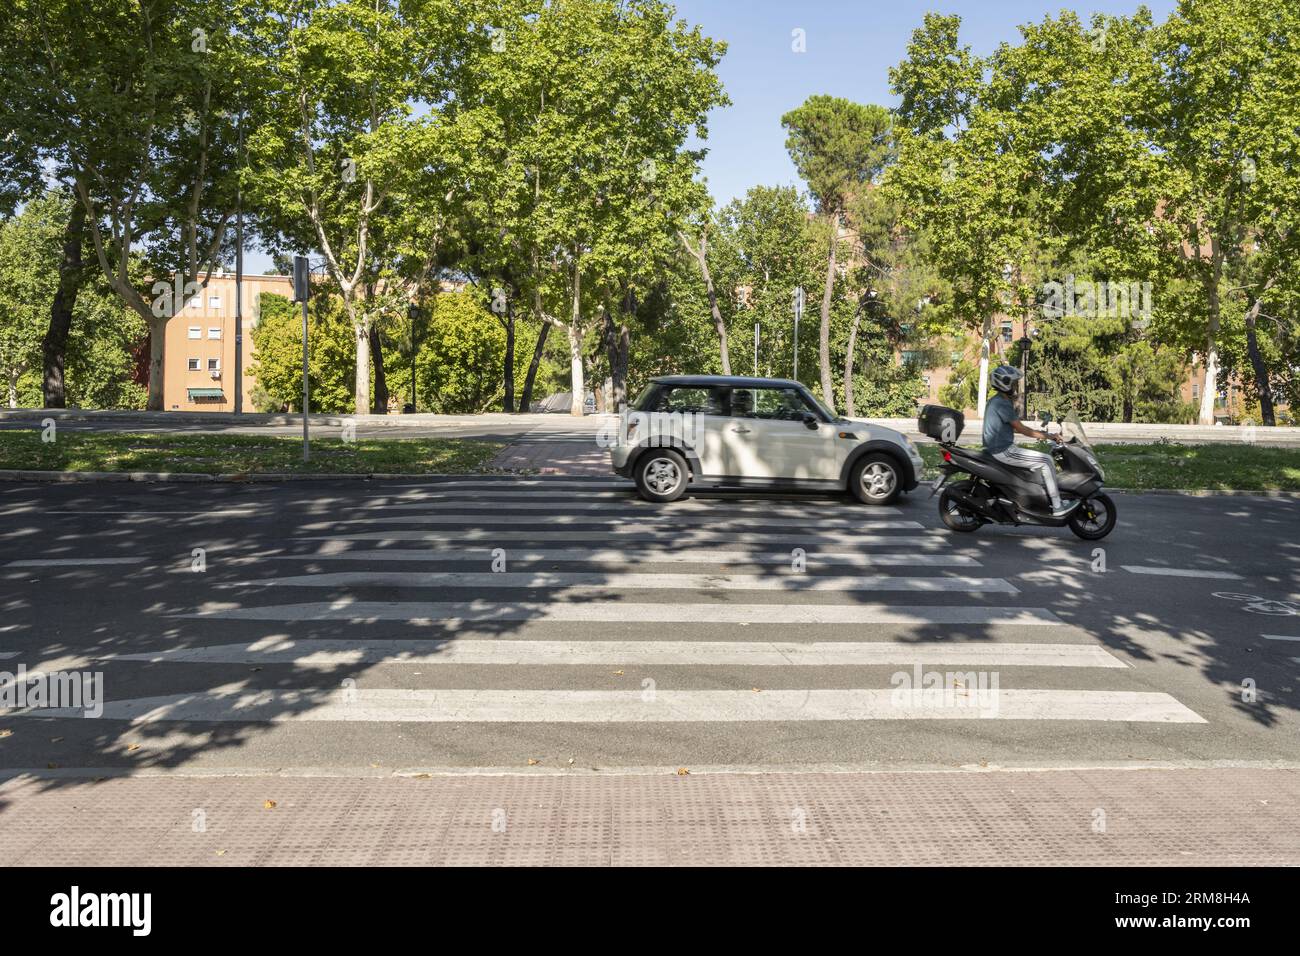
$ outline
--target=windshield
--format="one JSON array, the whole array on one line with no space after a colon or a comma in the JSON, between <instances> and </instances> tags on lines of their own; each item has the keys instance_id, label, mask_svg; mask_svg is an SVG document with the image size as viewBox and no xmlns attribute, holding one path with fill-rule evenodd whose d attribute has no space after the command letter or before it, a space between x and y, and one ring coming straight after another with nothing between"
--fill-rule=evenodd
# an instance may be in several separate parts
<instances>
[{"instance_id":1,"label":"windshield","mask_svg":"<svg viewBox=\"0 0 1300 956\"><path fill-rule=\"evenodd\" d=\"M1062 435L1066 442L1075 439L1082 446L1091 452L1091 447L1084 430L1075 410L1071 409L1061 421Z\"/></svg>"},{"instance_id":2,"label":"windshield","mask_svg":"<svg viewBox=\"0 0 1300 956\"><path fill-rule=\"evenodd\" d=\"M839 416L832 411L821 401L814 395L810 389L803 387L801 391L805 400L811 403L824 415L826 420L832 422L841 420Z\"/></svg>"}]
</instances>

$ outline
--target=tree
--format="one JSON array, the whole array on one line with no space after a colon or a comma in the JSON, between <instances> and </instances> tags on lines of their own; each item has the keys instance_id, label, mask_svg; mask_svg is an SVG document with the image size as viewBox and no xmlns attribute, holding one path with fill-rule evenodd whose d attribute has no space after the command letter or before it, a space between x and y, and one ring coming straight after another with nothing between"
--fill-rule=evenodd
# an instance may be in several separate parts
<instances>
[{"instance_id":1,"label":"tree","mask_svg":"<svg viewBox=\"0 0 1300 956\"><path fill-rule=\"evenodd\" d=\"M398 0L274 0L250 28L256 68L269 121L259 126L248 139L252 197L264 212L263 228L274 247L296 250L316 249L354 333L354 409L362 414L371 408L372 327L383 310L401 311L394 285L399 260L420 240L405 229L420 220L400 211L413 204L426 211L445 191L419 192L415 175L431 157L443 120L440 109L453 95L444 82L447 62L461 53L466 30L452 18L461 12L450 2L403 3ZM413 117L412 102L419 97L432 107L424 117Z\"/></svg>"},{"instance_id":2,"label":"tree","mask_svg":"<svg viewBox=\"0 0 1300 956\"><path fill-rule=\"evenodd\" d=\"M139 4L123 0L95 0L89 5L58 0L20 0L0 38L8 112L21 117L23 151L42 165L54 180L71 185L85 212L85 230L100 270L115 293L150 326L149 407L162 408L164 330L170 317L207 283L229 240L227 227L234 213L235 119L240 87L249 78L241 52L239 13L211 0L157 0ZM70 217L66 242L66 283L54 304L47 352L56 363L71 311L80 224ZM140 291L133 273L138 256L155 282L151 299ZM47 376L57 394L57 370Z\"/></svg>"},{"instance_id":3,"label":"tree","mask_svg":"<svg viewBox=\"0 0 1300 956\"><path fill-rule=\"evenodd\" d=\"M844 99L825 95L815 95L781 118L787 133L786 147L800 175L808 186L819 212L830 226L827 242L828 249L820 317L819 366L823 399L834 408L834 391L830 361L830 336L831 306L836 275L836 253L841 240L840 227L851 200L878 179L893 155L890 111L878 106L857 104Z\"/></svg>"},{"instance_id":4,"label":"tree","mask_svg":"<svg viewBox=\"0 0 1300 956\"><path fill-rule=\"evenodd\" d=\"M985 62L959 43L959 17L927 14L922 27L913 33L905 60L889 72L894 92L901 97L898 162L890 169L886 183L905 208L904 224L911 229L925 227L934 266L951 291L951 314L957 322L980 333L981 343L976 409L983 416L990 354L994 344L993 317L1003 310L1029 311L1037 303L1038 291L1030 282L1035 243L1048 229L1039 209L1047 153L1039 135L1044 128L1040 114L1028 114L1005 91L1016 78L1004 64L1008 46Z\"/></svg>"},{"instance_id":5,"label":"tree","mask_svg":"<svg viewBox=\"0 0 1300 956\"><path fill-rule=\"evenodd\" d=\"M278 295L264 292L259 298L259 320L252 330L255 358L248 370L257 382L252 398L254 406L260 411L269 412L302 408L302 326L301 307ZM309 303L309 358L308 381L311 410L319 412L347 412L353 408L354 334L350 318L336 296L315 293Z\"/></svg>"},{"instance_id":6,"label":"tree","mask_svg":"<svg viewBox=\"0 0 1300 956\"><path fill-rule=\"evenodd\" d=\"M704 137L706 111L724 100L714 69L724 47L674 19L671 8L658 0L568 0L529 4L522 14L508 10L494 27L498 60L487 64L476 82L481 85L481 113L473 114L474 96L467 98L464 120L476 119L489 149L501 150L503 158L483 173L501 200L493 205L494 226L501 234L484 240L510 268L520 294L531 296L533 316L566 336L574 414L582 414L587 354L592 341L610 342L611 375L620 390L627 371L626 326L633 313L637 286L646 287L700 193L693 181L702 152L685 148L691 136ZM545 340L539 336L537 360Z\"/></svg>"},{"instance_id":7,"label":"tree","mask_svg":"<svg viewBox=\"0 0 1300 956\"><path fill-rule=\"evenodd\" d=\"M65 195L51 191L28 203L20 214L0 224L0 369L6 382L8 407L19 407L19 378L32 367L40 368L42 337L45 331L48 314L46 306L57 290L62 229L70 203Z\"/></svg>"}]
</instances>

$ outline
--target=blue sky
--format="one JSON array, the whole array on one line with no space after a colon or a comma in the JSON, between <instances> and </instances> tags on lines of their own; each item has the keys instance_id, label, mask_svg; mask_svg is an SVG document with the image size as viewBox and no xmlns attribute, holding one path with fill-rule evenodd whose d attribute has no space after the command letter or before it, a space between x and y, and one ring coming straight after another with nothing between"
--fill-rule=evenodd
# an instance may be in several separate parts
<instances>
[{"instance_id":1,"label":"blue sky","mask_svg":"<svg viewBox=\"0 0 1300 956\"><path fill-rule=\"evenodd\" d=\"M1086 4L1063 0L856 0L677 0L677 15L730 45L718 71L734 105L715 111L710 118L704 172L715 200L723 204L755 185L799 184L785 150L780 117L815 93L828 93L860 102L892 106L896 103L889 91L888 70L902 59L912 31L920 26L926 11L962 16L962 40L980 55L990 53L1001 41L1017 39L1017 26L1072 8L1084 18L1094 12L1129 15L1137 9L1139 0L1087 0ZM1145 0L1159 23L1175 6L1175 0ZM792 52L792 30L805 30L806 53Z\"/></svg>"},{"instance_id":2,"label":"blue sky","mask_svg":"<svg viewBox=\"0 0 1300 956\"><path fill-rule=\"evenodd\" d=\"M1056 0L804 0L678 0L678 17L701 26L706 34L730 45L718 70L733 104L711 114L704 172L715 200L722 205L756 185L800 185L786 152L780 117L814 93L827 93L866 103L896 105L889 91L888 70L902 59L913 29L919 27L926 11L961 15L963 40L979 55L990 53L1001 41L1016 39L1018 26L1070 8L1085 17L1094 12L1125 16L1137 10L1139 0L1089 0L1084 4ZM1177 0L1145 0L1159 22L1173 9ZM269 257L254 252L245 257L250 273L269 267ZM792 30L803 29L807 52L792 52Z\"/></svg>"}]
</instances>

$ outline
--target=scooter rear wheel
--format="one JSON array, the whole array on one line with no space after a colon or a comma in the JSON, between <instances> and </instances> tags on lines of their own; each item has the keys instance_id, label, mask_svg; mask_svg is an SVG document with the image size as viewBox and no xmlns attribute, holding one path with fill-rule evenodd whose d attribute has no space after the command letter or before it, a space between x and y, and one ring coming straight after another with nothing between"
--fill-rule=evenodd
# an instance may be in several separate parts
<instances>
[{"instance_id":1,"label":"scooter rear wheel","mask_svg":"<svg viewBox=\"0 0 1300 956\"><path fill-rule=\"evenodd\" d=\"M1070 516L1068 524L1074 534L1084 540L1098 540L1107 536L1114 529L1117 519L1116 509L1112 499L1104 493L1091 496L1080 504Z\"/></svg>"},{"instance_id":2,"label":"scooter rear wheel","mask_svg":"<svg viewBox=\"0 0 1300 956\"><path fill-rule=\"evenodd\" d=\"M952 495L951 491L957 491L968 495L974 488L973 482L963 481L945 488L940 496L939 505L940 516L944 524L951 530L963 533L975 532L984 522L977 516L966 508Z\"/></svg>"}]
</instances>

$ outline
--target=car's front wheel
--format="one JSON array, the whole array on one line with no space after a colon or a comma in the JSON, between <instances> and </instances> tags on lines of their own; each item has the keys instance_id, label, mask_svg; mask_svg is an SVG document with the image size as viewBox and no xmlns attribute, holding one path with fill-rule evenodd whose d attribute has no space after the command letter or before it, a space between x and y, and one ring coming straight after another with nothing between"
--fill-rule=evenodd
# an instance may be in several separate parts
<instances>
[{"instance_id":1,"label":"car's front wheel","mask_svg":"<svg viewBox=\"0 0 1300 956\"><path fill-rule=\"evenodd\" d=\"M851 470L849 483L850 489L856 498L863 503L875 505L886 505L896 500L902 489L902 483L899 466L896 460L884 453L874 452L863 455L856 463Z\"/></svg>"},{"instance_id":2,"label":"car's front wheel","mask_svg":"<svg viewBox=\"0 0 1300 956\"><path fill-rule=\"evenodd\" d=\"M664 449L652 449L641 456L635 465L634 476L639 494L647 501L658 502L670 502L680 498L685 491L689 478L688 468L683 457L675 451Z\"/></svg>"}]
</instances>

